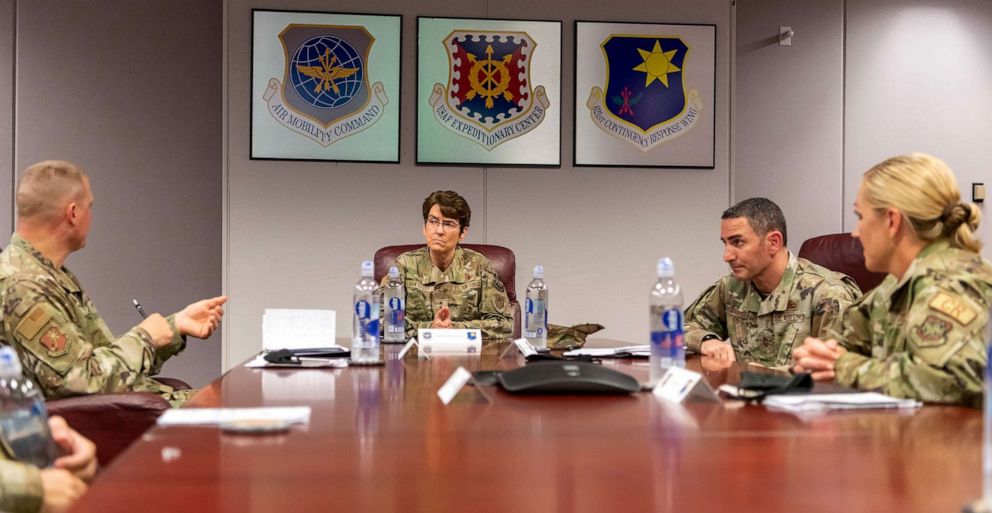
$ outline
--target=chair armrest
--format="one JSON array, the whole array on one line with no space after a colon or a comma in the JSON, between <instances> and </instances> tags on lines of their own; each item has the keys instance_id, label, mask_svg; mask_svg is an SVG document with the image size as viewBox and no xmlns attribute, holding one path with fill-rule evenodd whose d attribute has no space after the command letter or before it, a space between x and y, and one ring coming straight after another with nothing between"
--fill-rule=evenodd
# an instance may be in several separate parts
<instances>
[{"instance_id":1,"label":"chair armrest","mask_svg":"<svg viewBox=\"0 0 992 513\"><path fill-rule=\"evenodd\" d=\"M98 460L103 467L109 463L147 430L154 425L158 417L172 406L166 400L157 394L142 392L89 395L48 401L46 405L50 415L59 415L65 418L70 426L96 444Z\"/></svg>"}]
</instances>

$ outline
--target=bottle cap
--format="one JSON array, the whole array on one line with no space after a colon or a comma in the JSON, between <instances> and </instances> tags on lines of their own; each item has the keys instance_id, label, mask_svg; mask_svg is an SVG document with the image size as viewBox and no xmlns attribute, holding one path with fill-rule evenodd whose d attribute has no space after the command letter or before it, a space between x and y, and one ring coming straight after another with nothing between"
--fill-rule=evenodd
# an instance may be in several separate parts
<instances>
[{"instance_id":1,"label":"bottle cap","mask_svg":"<svg viewBox=\"0 0 992 513\"><path fill-rule=\"evenodd\" d=\"M22 375L22 365L14 349L9 346L0 347L0 377L18 377Z\"/></svg>"},{"instance_id":2,"label":"bottle cap","mask_svg":"<svg viewBox=\"0 0 992 513\"><path fill-rule=\"evenodd\" d=\"M536 265L533 269L533 278L538 279L543 279L544 277L544 270L543 266L539 265Z\"/></svg>"},{"instance_id":3,"label":"bottle cap","mask_svg":"<svg viewBox=\"0 0 992 513\"><path fill-rule=\"evenodd\" d=\"M372 277L374 274L374 270L373 261L363 261L361 269L361 277Z\"/></svg>"},{"instance_id":4,"label":"bottle cap","mask_svg":"<svg viewBox=\"0 0 992 513\"><path fill-rule=\"evenodd\" d=\"M392 265L389 269L388 275L391 279L395 279L399 278L399 272L397 267L393 266Z\"/></svg>"},{"instance_id":5,"label":"bottle cap","mask_svg":"<svg viewBox=\"0 0 992 513\"><path fill-rule=\"evenodd\" d=\"M670 278L674 277L674 265L670 257L665 257L660 259L659 260L657 266L657 276L660 278Z\"/></svg>"}]
</instances>

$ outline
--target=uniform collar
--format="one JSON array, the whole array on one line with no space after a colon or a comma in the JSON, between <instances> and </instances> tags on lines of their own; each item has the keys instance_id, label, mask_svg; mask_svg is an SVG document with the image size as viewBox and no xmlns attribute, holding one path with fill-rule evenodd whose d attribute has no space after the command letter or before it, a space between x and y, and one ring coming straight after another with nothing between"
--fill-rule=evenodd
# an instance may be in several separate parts
<instances>
[{"instance_id":1,"label":"uniform collar","mask_svg":"<svg viewBox=\"0 0 992 513\"><path fill-rule=\"evenodd\" d=\"M463 251L461 246L457 246L455 250L453 258L450 264L445 271L441 271L438 267L434 265L430 258L429 248L425 248L426 258L422 260L421 265L420 273L422 277L422 284L426 285L442 283L464 283L466 278L463 259Z\"/></svg>"},{"instance_id":2,"label":"uniform collar","mask_svg":"<svg viewBox=\"0 0 992 513\"><path fill-rule=\"evenodd\" d=\"M80 292L81 290L77 279L66 267L56 268L53 262L45 256L28 241L15 232L11 237L10 244L34 258L40 266L46 270L60 283L62 287L71 292Z\"/></svg>"},{"instance_id":3,"label":"uniform collar","mask_svg":"<svg viewBox=\"0 0 992 513\"><path fill-rule=\"evenodd\" d=\"M938 254L951 247L949 240L939 239L929 243L914 259L906 270L903 275L895 284L892 289L894 294L899 292L903 288L918 275L922 271L921 267L924 268L930 263L927 261L931 255Z\"/></svg>"},{"instance_id":4,"label":"uniform collar","mask_svg":"<svg viewBox=\"0 0 992 513\"><path fill-rule=\"evenodd\" d=\"M749 281L748 286L749 293L747 303L747 309L752 312L762 315L777 311L784 311L788 309L789 305L789 301L797 273L798 263L797 257L790 251L786 250L789 256L787 265L784 271L779 283L774 290L762 299L760 293L753 283Z\"/></svg>"}]
</instances>

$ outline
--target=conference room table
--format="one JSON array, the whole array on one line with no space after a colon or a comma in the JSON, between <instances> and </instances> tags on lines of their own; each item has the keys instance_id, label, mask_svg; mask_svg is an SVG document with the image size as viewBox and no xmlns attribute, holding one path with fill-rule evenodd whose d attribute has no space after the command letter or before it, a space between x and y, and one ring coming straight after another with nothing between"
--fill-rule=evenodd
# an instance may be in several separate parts
<instances>
[{"instance_id":1,"label":"conference room table","mask_svg":"<svg viewBox=\"0 0 992 513\"><path fill-rule=\"evenodd\" d=\"M200 391L185 407L311 406L310 422L276 434L232 434L215 427L154 427L100 473L87 494L72 510L78 512L495 512L954 512L979 496L981 488L982 416L977 409L929 405L916 409L797 415L729 399L721 402L666 403L647 392L621 395L516 395L494 387L465 386L450 404L444 405L435 393L459 365L469 370L513 369L526 363L517 351L501 342L485 345L481 355L397 359L398 346L384 346L385 365L336 369L248 369L240 364ZM686 367L702 373L710 385L737 384L744 366L691 356ZM649 370L645 359L603 359L603 364L645 381Z\"/></svg>"}]
</instances>

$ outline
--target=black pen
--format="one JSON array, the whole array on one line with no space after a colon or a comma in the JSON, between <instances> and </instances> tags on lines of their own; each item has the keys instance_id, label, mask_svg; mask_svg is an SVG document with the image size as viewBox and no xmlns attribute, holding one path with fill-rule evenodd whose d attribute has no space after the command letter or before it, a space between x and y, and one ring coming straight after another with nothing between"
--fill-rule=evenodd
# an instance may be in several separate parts
<instances>
[{"instance_id":1,"label":"black pen","mask_svg":"<svg viewBox=\"0 0 992 513\"><path fill-rule=\"evenodd\" d=\"M132 299L134 306L143 319L147 319L147 315L142 306L136 299Z\"/></svg>"}]
</instances>

